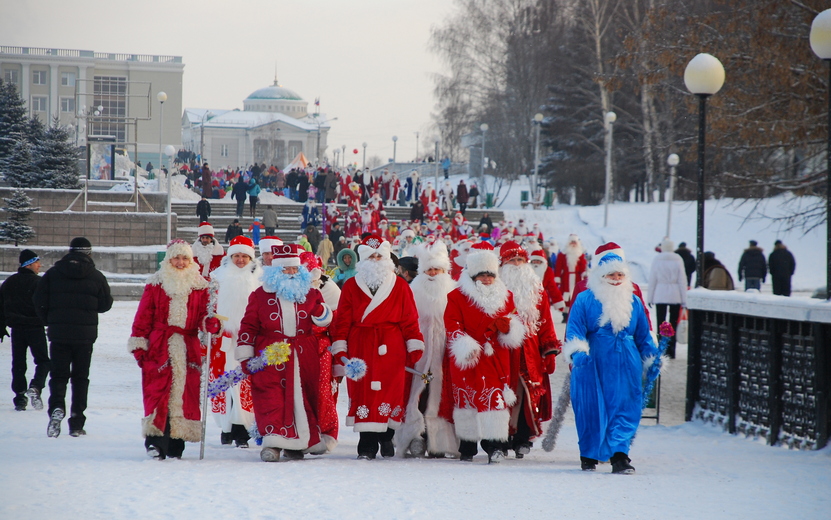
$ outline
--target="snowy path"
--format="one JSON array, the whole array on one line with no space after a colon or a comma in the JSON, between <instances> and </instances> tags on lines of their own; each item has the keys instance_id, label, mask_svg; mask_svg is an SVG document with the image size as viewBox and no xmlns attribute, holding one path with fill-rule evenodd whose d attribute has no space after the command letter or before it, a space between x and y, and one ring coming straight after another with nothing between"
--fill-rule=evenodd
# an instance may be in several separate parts
<instances>
[{"instance_id":1,"label":"snowy path","mask_svg":"<svg viewBox=\"0 0 831 520\"><path fill-rule=\"evenodd\" d=\"M102 316L101 333L93 359L86 438L70 438L65 432L57 439L46 438L46 412L14 412L11 403L8 341L0 349L0 386L6 392L0 412L0 519L33 519L58 518L78 519L235 518L266 519L289 518L515 518L527 515L593 519L625 518L777 518L826 519L831 502L831 448L816 452L793 452L732 436L696 422L667 427L645 420L631 454L638 474L632 477L609 475L609 465L601 465L595 474L579 471L576 434L571 423L564 426L556 449L549 454L536 447L524 460L509 459L497 466L487 466L481 454L472 464L449 460L380 460L368 462L354 460L358 435L342 427L340 444L333 454L298 462L260 463L257 449L242 450L220 445L218 428L210 421L205 461L198 461L198 444L188 444L183 460L154 461L146 458L140 433L141 403L140 374L125 346L137 302L117 302L113 310ZM566 368L562 361L552 383L558 393Z\"/></svg>"}]
</instances>

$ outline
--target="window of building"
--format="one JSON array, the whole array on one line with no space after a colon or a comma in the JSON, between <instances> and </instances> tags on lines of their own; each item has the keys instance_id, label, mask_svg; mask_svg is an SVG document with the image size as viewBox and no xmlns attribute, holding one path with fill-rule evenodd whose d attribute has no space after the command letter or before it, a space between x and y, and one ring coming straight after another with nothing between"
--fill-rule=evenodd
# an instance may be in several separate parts
<instances>
[{"instance_id":1,"label":"window of building","mask_svg":"<svg viewBox=\"0 0 831 520\"><path fill-rule=\"evenodd\" d=\"M229 145L225 144L224 144L220 146L220 155L223 157L228 157L229 155Z\"/></svg>"},{"instance_id":2,"label":"window of building","mask_svg":"<svg viewBox=\"0 0 831 520\"><path fill-rule=\"evenodd\" d=\"M35 85L47 85L47 71L43 70L33 70L33 76L32 83Z\"/></svg>"},{"instance_id":3,"label":"window of building","mask_svg":"<svg viewBox=\"0 0 831 520\"><path fill-rule=\"evenodd\" d=\"M43 96L32 96L32 112L46 112L47 108L47 97Z\"/></svg>"},{"instance_id":4,"label":"window of building","mask_svg":"<svg viewBox=\"0 0 831 520\"><path fill-rule=\"evenodd\" d=\"M74 72L61 72L61 86L74 87L75 85L76 76Z\"/></svg>"},{"instance_id":5,"label":"window of building","mask_svg":"<svg viewBox=\"0 0 831 520\"><path fill-rule=\"evenodd\" d=\"M75 109L75 99L72 97L60 97L61 112L68 113L74 113Z\"/></svg>"},{"instance_id":6,"label":"window of building","mask_svg":"<svg viewBox=\"0 0 831 520\"><path fill-rule=\"evenodd\" d=\"M15 85L19 84L19 71L15 69L5 69L4 72L4 79L6 82L15 84Z\"/></svg>"},{"instance_id":7,"label":"window of building","mask_svg":"<svg viewBox=\"0 0 831 520\"><path fill-rule=\"evenodd\" d=\"M89 131L91 135L107 135L116 137L117 142L126 142L127 136L127 126L126 122L127 112L127 78L115 76L95 76L93 86L93 107L104 107L99 116L90 118Z\"/></svg>"}]
</instances>

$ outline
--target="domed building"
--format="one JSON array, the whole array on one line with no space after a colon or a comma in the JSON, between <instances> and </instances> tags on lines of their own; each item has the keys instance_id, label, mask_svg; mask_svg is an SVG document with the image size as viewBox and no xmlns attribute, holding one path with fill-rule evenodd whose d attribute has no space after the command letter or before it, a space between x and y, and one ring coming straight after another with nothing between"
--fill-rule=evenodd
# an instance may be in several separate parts
<instances>
[{"instance_id":1,"label":"domed building","mask_svg":"<svg viewBox=\"0 0 831 520\"><path fill-rule=\"evenodd\" d=\"M201 157L201 162L208 162L212 169L246 167L256 163L270 165L283 169L302 152L311 163L322 162L327 148L327 138L330 127L326 115L316 112L308 113L308 102L295 92L280 85L276 79L272 85L256 90L243 100L243 110L211 109L185 109L182 120L182 141L184 147Z\"/></svg>"}]
</instances>

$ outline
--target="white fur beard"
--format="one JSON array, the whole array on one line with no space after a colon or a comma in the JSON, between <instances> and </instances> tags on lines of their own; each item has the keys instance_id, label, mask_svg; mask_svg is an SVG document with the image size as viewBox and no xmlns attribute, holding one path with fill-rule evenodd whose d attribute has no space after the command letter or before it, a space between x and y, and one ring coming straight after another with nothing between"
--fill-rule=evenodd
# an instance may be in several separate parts
<instances>
[{"instance_id":1,"label":"white fur beard","mask_svg":"<svg viewBox=\"0 0 831 520\"><path fill-rule=\"evenodd\" d=\"M172 266L169 261L161 262L159 273L159 277L162 287L167 294L171 296L181 296L189 294L192 289L207 287L207 283L200 273L196 264L192 262L187 268L179 270Z\"/></svg>"},{"instance_id":2,"label":"white fur beard","mask_svg":"<svg viewBox=\"0 0 831 520\"><path fill-rule=\"evenodd\" d=\"M357 274L366 284L373 291L380 287L390 274L394 272L395 266L391 259L387 258L383 258L376 261L367 259L359 262L356 267Z\"/></svg>"},{"instance_id":3,"label":"white fur beard","mask_svg":"<svg viewBox=\"0 0 831 520\"><path fill-rule=\"evenodd\" d=\"M535 263L530 263L531 267L536 275L540 280L544 280L545 273L548 267L545 263L533 264Z\"/></svg>"},{"instance_id":4,"label":"white fur beard","mask_svg":"<svg viewBox=\"0 0 831 520\"><path fill-rule=\"evenodd\" d=\"M580 256L584 253L583 248L579 244L576 246L572 246L569 244L564 248L563 252L566 256L568 269L573 270L576 266L578 260Z\"/></svg>"},{"instance_id":5,"label":"white fur beard","mask_svg":"<svg viewBox=\"0 0 831 520\"><path fill-rule=\"evenodd\" d=\"M195 257L203 268L203 269L207 269L210 265L213 255L214 245L204 246L199 241L191 246Z\"/></svg>"},{"instance_id":6,"label":"white fur beard","mask_svg":"<svg viewBox=\"0 0 831 520\"><path fill-rule=\"evenodd\" d=\"M606 323L611 323L613 331L617 333L624 329L630 323L632 315L632 301L634 288L631 279L627 278L622 281L619 285L612 285L604 278L600 276L600 280L590 280L590 288L597 299L601 302L603 311L598 324L603 327Z\"/></svg>"},{"instance_id":7,"label":"white fur beard","mask_svg":"<svg viewBox=\"0 0 831 520\"><path fill-rule=\"evenodd\" d=\"M512 292L517 310L522 320L531 331L536 331L539 326L540 313L538 308L542 295L543 288L540 280L534 272L532 267L527 264L520 265L504 264L500 270L500 276L508 288Z\"/></svg>"},{"instance_id":8,"label":"white fur beard","mask_svg":"<svg viewBox=\"0 0 831 520\"><path fill-rule=\"evenodd\" d=\"M219 289L217 297L217 313L229 318L224 324L225 329L231 332L236 332L244 315L250 294L260 285L260 269L256 262L251 262L244 267L240 268L229 262L212 273L212 279L219 282Z\"/></svg>"},{"instance_id":9,"label":"white fur beard","mask_svg":"<svg viewBox=\"0 0 831 520\"><path fill-rule=\"evenodd\" d=\"M459 286L462 292L467 296L481 309L487 314L492 316L504 308L506 304L508 296L508 290L504 283L501 279L496 278L491 285L487 286L472 279L464 273L463 273L459 281Z\"/></svg>"},{"instance_id":10,"label":"white fur beard","mask_svg":"<svg viewBox=\"0 0 831 520\"><path fill-rule=\"evenodd\" d=\"M439 274L433 277L421 273L413 280L410 285L419 313L419 317L430 315L438 316L443 318L445 308L447 304L447 294L455 288L456 284L452 277L446 273Z\"/></svg>"}]
</instances>

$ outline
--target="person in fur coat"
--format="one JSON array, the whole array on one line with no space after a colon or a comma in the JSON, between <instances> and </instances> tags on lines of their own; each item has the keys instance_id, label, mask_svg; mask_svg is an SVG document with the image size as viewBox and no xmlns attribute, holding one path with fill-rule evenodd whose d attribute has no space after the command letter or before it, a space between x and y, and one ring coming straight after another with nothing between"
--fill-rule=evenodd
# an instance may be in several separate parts
<instances>
[{"instance_id":1,"label":"person in fur coat","mask_svg":"<svg viewBox=\"0 0 831 520\"><path fill-rule=\"evenodd\" d=\"M573 302L574 289L579 282L587 277L587 261L585 255L585 250L579 238L576 234L571 234L567 244L558 255L556 261L554 268L555 280L559 287L564 299L566 308L563 316L567 318L569 310Z\"/></svg>"},{"instance_id":2,"label":"person in fur coat","mask_svg":"<svg viewBox=\"0 0 831 520\"><path fill-rule=\"evenodd\" d=\"M216 241L214 230L211 224L207 222L201 222L198 228L198 239L192 244L193 260L201 274L206 280L210 280L210 273L219 267L225 254L223 247Z\"/></svg>"},{"instance_id":3,"label":"person in fur coat","mask_svg":"<svg viewBox=\"0 0 831 520\"><path fill-rule=\"evenodd\" d=\"M168 245L165 257L159 270L148 279L133 322L131 336L128 341L128 350L132 353L141 369L144 410L142 428L147 454L156 459L181 458L186 442L200 442L201 436L200 390L203 349L198 337L199 329L216 334L220 329L219 319L207 317L209 298L207 281L201 276L194 261L191 246L180 239L174 239Z\"/></svg>"},{"instance_id":4,"label":"person in fur coat","mask_svg":"<svg viewBox=\"0 0 831 520\"><path fill-rule=\"evenodd\" d=\"M552 319L550 303L542 283L528 262L529 254L514 241L509 241L500 246L500 276L513 296L518 315L527 331L521 348L512 351L512 369L516 383L513 388L517 396L517 406L512 407L511 420L511 447L520 459L530 452L533 439L542 434L542 423L552 418L552 399L549 378L556 368L556 357L560 352L561 344L557 337Z\"/></svg>"},{"instance_id":5,"label":"person in fur coat","mask_svg":"<svg viewBox=\"0 0 831 520\"><path fill-rule=\"evenodd\" d=\"M650 268L647 295L647 301L649 305L656 304L656 318L659 325L667 320L667 310L669 315L668 320L673 327L677 327L681 308L686 306L687 281L683 258L674 251L674 244L669 238L665 238L660 245L661 252L654 258ZM675 358L676 344L676 338L674 334L670 339L666 352L670 358Z\"/></svg>"},{"instance_id":6,"label":"person in fur coat","mask_svg":"<svg viewBox=\"0 0 831 520\"><path fill-rule=\"evenodd\" d=\"M394 274L394 265L391 258L391 245L376 235L368 235L357 248L360 259L356 268L357 274L343 284L337 317L330 330L333 341L331 350L336 362L343 364L343 358L357 358L366 362L366 373L358 379L349 379L347 383L350 400L347 423L361 434L357 449L359 459L372 460L378 455L379 447L383 458L393 457L395 450L392 436L403 420L405 401L405 366L412 366L420 360L424 350L423 337L419 329L417 309L410 289L406 281Z\"/></svg>"},{"instance_id":7,"label":"person in fur coat","mask_svg":"<svg viewBox=\"0 0 831 520\"><path fill-rule=\"evenodd\" d=\"M575 417L581 461L583 471L594 471L598 462L609 460L612 464L612 472L620 474L634 473L629 456L629 449L640 422L643 402L643 376L655 361L658 351L650 332L648 320L642 303L635 295L630 273L621 249L613 242L597 249L589 277L588 289L578 295L572 307L567 328L564 355L572 363L571 382L571 399Z\"/></svg>"},{"instance_id":8,"label":"person in fur coat","mask_svg":"<svg viewBox=\"0 0 831 520\"><path fill-rule=\"evenodd\" d=\"M216 313L228 318L223 327L223 334L216 337L211 350L210 374L212 381L228 371L236 369L239 365L234 356L240 325L250 294L261 285L262 269L255 260L256 256L253 241L247 237L239 236L232 240L221 266L212 273L212 280L218 287L216 300L217 304ZM248 431L254 421L253 406L250 381L245 379L211 400L211 413L221 429L221 444L226 445L233 443L242 448L247 448L250 437Z\"/></svg>"},{"instance_id":9,"label":"person in fur coat","mask_svg":"<svg viewBox=\"0 0 831 520\"><path fill-rule=\"evenodd\" d=\"M455 282L449 275L450 265L446 244L439 241L417 247L416 254L418 261L418 274L410 284L418 312L419 327L424 337L425 354L414 367L419 373L432 375L432 380L426 381L417 376L411 378L403 426L396 431L395 438L399 456L422 457L427 452L431 457L458 456L458 441L452 423L439 415L441 400L450 397L442 394L442 390L446 366L445 348L447 340L444 322L444 314L447 303L447 294L455 288Z\"/></svg>"},{"instance_id":10,"label":"person in fur coat","mask_svg":"<svg viewBox=\"0 0 831 520\"><path fill-rule=\"evenodd\" d=\"M235 355L243 371L250 374L254 411L257 428L262 440L261 461L278 462L282 449L286 458L294 460L303 458L306 453L321 454L333 449L338 442L320 429L320 344L313 327L325 327L331 322L332 312L317 289L311 287L311 274L300 262L300 250L296 244L273 245L271 265L263 267L263 285L255 290L250 297L241 323ZM249 360L260 355L273 343L288 343L290 351L285 362L250 373Z\"/></svg>"},{"instance_id":11,"label":"person in fur coat","mask_svg":"<svg viewBox=\"0 0 831 520\"><path fill-rule=\"evenodd\" d=\"M516 395L513 389L515 381L511 380L511 350L521 347L526 330L516 313L513 296L498 276L499 260L489 243L481 242L472 247L456 289L449 293L444 319L448 343L446 353L449 378L445 377L448 395L453 395L452 402L442 403L440 415L446 418L452 417L456 434L460 441L460 461L472 461L478 450L477 443L481 443L490 463L500 462L508 448L510 409L516 402Z\"/></svg>"}]
</instances>

